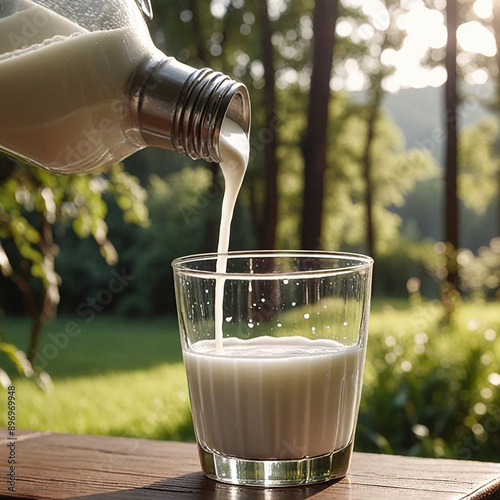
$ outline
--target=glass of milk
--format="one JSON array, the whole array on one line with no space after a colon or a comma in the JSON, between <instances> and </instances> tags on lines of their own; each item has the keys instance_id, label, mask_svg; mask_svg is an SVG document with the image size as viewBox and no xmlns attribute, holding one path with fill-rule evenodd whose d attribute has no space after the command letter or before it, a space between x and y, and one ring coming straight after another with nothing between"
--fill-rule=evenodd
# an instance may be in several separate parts
<instances>
[{"instance_id":1,"label":"glass of milk","mask_svg":"<svg viewBox=\"0 0 500 500\"><path fill-rule=\"evenodd\" d=\"M351 456L361 392L369 313L373 259L362 255L330 252L267 251L246 253L207 254L184 257L173 262L180 333L189 389L192 414L202 468L207 477L233 484L269 487L307 484L341 478L347 474ZM227 272L220 272L222 260Z\"/></svg>"}]
</instances>

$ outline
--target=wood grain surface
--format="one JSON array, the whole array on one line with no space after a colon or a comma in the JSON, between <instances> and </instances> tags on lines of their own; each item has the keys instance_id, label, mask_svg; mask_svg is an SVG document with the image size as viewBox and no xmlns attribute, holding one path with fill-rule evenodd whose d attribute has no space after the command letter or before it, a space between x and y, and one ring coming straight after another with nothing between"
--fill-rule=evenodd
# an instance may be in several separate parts
<instances>
[{"instance_id":1,"label":"wood grain surface","mask_svg":"<svg viewBox=\"0 0 500 500\"><path fill-rule=\"evenodd\" d=\"M105 500L134 499L202 499L235 500L257 499L268 500L296 500L312 498L320 500L459 499L477 500L500 499L500 463L494 463L418 458L360 453L354 453L349 475L340 481L311 486L267 489L231 486L213 481L205 477L200 470L196 445L192 443L165 442L129 438L16 431L16 493L8 491L8 474L7 454L2 452L0 460L0 494L4 497L39 499L101 499ZM0 444L7 452L10 440L5 429L0 429Z\"/></svg>"}]
</instances>

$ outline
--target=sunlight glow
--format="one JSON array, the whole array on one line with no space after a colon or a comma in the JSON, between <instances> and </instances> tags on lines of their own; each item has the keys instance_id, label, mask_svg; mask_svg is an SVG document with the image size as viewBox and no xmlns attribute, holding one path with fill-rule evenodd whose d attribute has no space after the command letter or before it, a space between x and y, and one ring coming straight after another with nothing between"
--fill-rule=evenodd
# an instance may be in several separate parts
<instances>
[{"instance_id":1,"label":"sunlight glow","mask_svg":"<svg viewBox=\"0 0 500 500\"><path fill-rule=\"evenodd\" d=\"M473 53L482 54L491 57L496 54L496 48L494 35L483 25L477 21L470 21L459 26L457 30L457 37L459 45L462 49Z\"/></svg>"},{"instance_id":2,"label":"sunlight glow","mask_svg":"<svg viewBox=\"0 0 500 500\"><path fill-rule=\"evenodd\" d=\"M228 0L212 0L210 7L211 14L216 18L221 19L225 14L227 10L229 2Z\"/></svg>"},{"instance_id":3,"label":"sunlight glow","mask_svg":"<svg viewBox=\"0 0 500 500\"><path fill-rule=\"evenodd\" d=\"M427 68L423 66L423 62L426 57L429 48L440 48L445 46L447 39L447 33L442 13L425 7L424 3L419 0L409 0L410 11L398 17L397 22L397 28L406 31L407 35L400 50L387 49L382 52L381 57L383 64L396 67L394 74L386 78L383 83L384 88L391 92L395 92L402 88L422 88L428 86L436 87L442 85L446 79L446 72L441 68Z\"/></svg>"},{"instance_id":4,"label":"sunlight glow","mask_svg":"<svg viewBox=\"0 0 500 500\"><path fill-rule=\"evenodd\" d=\"M268 13L269 17L273 22L280 18L281 14L285 12L287 8L287 2L283 0L268 0Z\"/></svg>"},{"instance_id":5,"label":"sunlight glow","mask_svg":"<svg viewBox=\"0 0 500 500\"><path fill-rule=\"evenodd\" d=\"M366 84L366 79L364 73L360 71L355 72L351 72L348 76L346 81L346 85L350 90L355 92L357 91L361 91L365 88Z\"/></svg>"},{"instance_id":6,"label":"sunlight glow","mask_svg":"<svg viewBox=\"0 0 500 500\"><path fill-rule=\"evenodd\" d=\"M485 84L488 80L489 75L487 71L483 68L479 68L472 73L465 76L466 82L472 85L481 85Z\"/></svg>"},{"instance_id":7,"label":"sunlight glow","mask_svg":"<svg viewBox=\"0 0 500 500\"><path fill-rule=\"evenodd\" d=\"M352 9L357 9L361 7L363 3L363 0L342 0L342 5L343 3L344 7Z\"/></svg>"},{"instance_id":8,"label":"sunlight glow","mask_svg":"<svg viewBox=\"0 0 500 500\"><path fill-rule=\"evenodd\" d=\"M422 5L420 7L414 8L409 12L399 17L397 21L398 28L406 31L411 39L410 45L416 45L425 46L433 48L439 48L445 46L447 39L447 32L442 13L435 10L429 9Z\"/></svg>"},{"instance_id":9,"label":"sunlight glow","mask_svg":"<svg viewBox=\"0 0 500 500\"><path fill-rule=\"evenodd\" d=\"M374 36L375 32L374 28L371 25L367 24L362 24L359 29L360 37L365 41L370 39Z\"/></svg>"},{"instance_id":10,"label":"sunlight glow","mask_svg":"<svg viewBox=\"0 0 500 500\"><path fill-rule=\"evenodd\" d=\"M353 30L353 26L352 25L348 20L344 19L339 19L339 20L336 25L336 33L338 37L344 38L350 36Z\"/></svg>"},{"instance_id":11,"label":"sunlight glow","mask_svg":"<svg viewBox=\"0 0 500 500\"><path fill-rule=\"evenodd\" d=\"M362 2L362 10L369 19L371 23L376 29L381 30L386 30L389 26L390 21L388 12L384 4L379 0L366 0Z\"/></svg>"},{"instance_id":12,"label":"sunlight glow","mask_svg":"<svg viewBox=\"0 0 500 500\"><path fill-rule=\"evenodd\" d=\"M474 13L482 19L487 19L492 16L492 12L493 4L492 0L476 0L473 6Z\"/></svg>"},{"instance_id":13,"label":"sunlight glow","mask_svg":"<svg viewBox=\"0 0 500 500\"><path fill-rule=\"evenodd\" d=\"M404 14L398 16L396 22L398 28L406 32L406 37L400 50L384 49L380 55L380 61L386 66L395 68L394 73L383 80L383 89L394 93L402 88L422 88L428 86L438 87L446 82L446 70L441 65L433 68L424 66L429 49L443 49L447 42L447 30L443 13L437 9L428 9L422 0L401 0L401 8L409 10ZM375 38L388 27L389 15L381 0L341 0L345 7L354 9L361 8L370 21L371 26L365 25L356 28L349 19L340 19L336 27L338 37L349 37L355 42L371 39L375 42ZM456 61L462 67L473 61L475 53L490 57L497 53L494 35L482 22L475 20L460 25L457 31L457 40L461 50ZM362 78L359 68L348 68L345 64L337 66L337 73L330 83L332 88L342 87L352 91L359 90L360 86L366 85L366 78ZM492 18L493 0L475 0L473 10L480 20ZM485 69L477 69L467 75L467 81L472 84L481 85L487 82L489 75ZM377 58L378 54L373 53L370 46L370 55ZM440 7L445 8L445 0ZM379 46L374 42L373 46Z\"/></svg>"}]
</instances>

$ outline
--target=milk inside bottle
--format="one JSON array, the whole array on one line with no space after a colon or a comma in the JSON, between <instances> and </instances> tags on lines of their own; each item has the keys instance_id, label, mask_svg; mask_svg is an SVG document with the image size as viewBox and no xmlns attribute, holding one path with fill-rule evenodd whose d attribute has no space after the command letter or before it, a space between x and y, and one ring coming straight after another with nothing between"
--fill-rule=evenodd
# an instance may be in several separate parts
<instances>
[{"instance_id":1,"label":"milk inside bottle","mask_svg":"<svg viewBox=\"0 0 500 500\"><path fill-rule=\"evenodd\" d=\"M116 163L146 146L164 147L197 158L219 161L219 132L226 115L235 121L248 133L249 125L249 98L244 86L221 74L208 69L196 70L165 55L153 45L141 12L133 0L3 0L0 14L0 150L24 161L57 173L81 173L99 170Z\"/></svg>"},{"instance_id":2,"label":"milk inside bottle","mask_svg":"<svg viewBox=\"0 0 500 500\"><path fill-rule=\"evenodd\" d=\"M3 149L22 155L41 165L53 165L62 169L77 164L98 164L105 167L111 160L122 159L136 149L134 143L127 138L124 96L127 81L149 51L147 41L140 29L119 28L108 30L90 31L46 8L30 2L23 2L28 7L0 20L0 142Z\"/></svg>"}]
</instances>

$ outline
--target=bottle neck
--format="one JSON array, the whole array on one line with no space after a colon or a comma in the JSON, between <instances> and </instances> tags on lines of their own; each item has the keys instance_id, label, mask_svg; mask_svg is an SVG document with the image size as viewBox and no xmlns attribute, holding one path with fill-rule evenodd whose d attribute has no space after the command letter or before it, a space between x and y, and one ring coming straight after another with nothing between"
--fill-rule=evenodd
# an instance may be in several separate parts
<instances>
[{"instance_id":1,"label":"bottle neck","mask_svg":"<svg viewBox=\"0 0 500 500\"><path fill-rule=\"evenodd\" d=\"M146 145L173 149L194 159L202 159L212 162L220 162L219 140L222 123L226 117L234 121L248 134L250 127L250 101L247 88L241 83L235 81L223 74L206 68L197 70L170 57L165 57L159 60L151 60L137 74L132 83L130 94L132 110L142 138Z\"/></svg>"}]
</instances>

